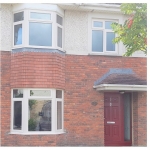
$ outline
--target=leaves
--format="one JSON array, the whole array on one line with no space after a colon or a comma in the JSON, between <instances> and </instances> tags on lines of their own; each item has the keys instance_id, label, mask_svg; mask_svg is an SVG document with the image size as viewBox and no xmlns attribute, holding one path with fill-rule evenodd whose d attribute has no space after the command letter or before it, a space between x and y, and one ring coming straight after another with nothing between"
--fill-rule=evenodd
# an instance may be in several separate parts
<instances>
[{"instance_id":1,"label":"leaves","mask_svg":"<svg viewBox=\"0 0 150 150\"><path fill-rule=\"evenodd\" d=\"M121 40L125 46L127 50L127 52L123 55L126 56L130 56L136 51L143 51L146 55L147 53L147 4L145 3L124 3L122 4L121 5L121 10L124 14L129 16L130 17L126 20L125 21L123 25L117 23L113 23L112 26L113 31L117 34L117 37L112 41L115 43L119 43Z\"/></svg>"}]
</instances>

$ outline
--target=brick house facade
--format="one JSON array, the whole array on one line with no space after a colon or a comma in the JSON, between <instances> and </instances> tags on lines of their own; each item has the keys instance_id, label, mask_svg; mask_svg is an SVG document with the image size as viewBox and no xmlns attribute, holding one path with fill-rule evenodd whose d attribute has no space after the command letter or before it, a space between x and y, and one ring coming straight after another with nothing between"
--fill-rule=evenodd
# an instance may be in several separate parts
<instances>
[{"instance_id":1,"label":"brick house facade","mask_svg":"<svg viewBox=\"0 0 150 150\"><path fill-rule=\"evenodd\" d=\"M1 145L4 146L121 146L147 146L147 95L146 88L147 60L143 53L137 53L130 57L122 57L125 49L120 43L114 55L106 52L102 54L98 52L95 53L89 52L90 47L89 43L92 29L89 24L92 24L92 20L100 21L105 19L118 19L120 23L126 18L120 13L119 5L111 4L96 4L87 5L85 3L81 5L67 4L52 5L50 4L1 4L1 14L2 18L1 27L1 101ZM32 31L30 29L30 24L39 21L33 14L34 21L26 16L33 11L40 14L41 12L51 14L51 21L44 21L48 24L52 24L52 48L48 48L35 46L31 45L26 42L31 38L26 39L27 33ZM33 100L40 101L49 101L51 105L51 110L48 118L51 128L50 130L46 128L29 130L29 119L34 119L38 122L35 126L40 126L41 122L35 118L31 118L31 111L28 104ZM107 82L108 90L106 86L106 81L94 88L94 82L106 75L110 69L119 69L123 71L130 70L139 78L131 84L115 83L111 85ZM13 41L15 37L13 31L19 33L18 27L21 23L23 29L22 44L20 47ZM24 12L24 20L18 23L14 22L14 13ZM59 19L55 22L55 17L59 14L63 19L63 25ZM115 102L111 102L109 107L106 102L108 97L112 98ZM50 91L50 95L38 94L37 89L41 93ZM110 119L109 112L117 120L115 121ZM130 94L128 100L125 100L123 95ZM44 113L39 109L38 119L45 116L40 116L40 112ZM14 92L20 92L24 96L20 96ZM16 117L20 113L22 117ZM17 125L17 119L21 121ZM113 135L115 140L111 142ZM7 20L3 20L7 15ZM105 85L104 89L100 88ZM31 108L34 110L35 105ZM107 8L107 7L109 7L109 14ZM90 11L94 8L94 12ZM104 15L103 19L100 15ZM125 101L129 101L126 105ZM31 92L35 93L32 96ZM48 120L45 120L45 125ZM124 119L120 120L122 116ZM17 107L20 106L21 110ZM104 120L108 117L107 121ZM59 28L59 31L55 31ZM139 84L137 81L141 81ZM5 35L3 40L4 33Z\"/></svg>"}]
</instances>

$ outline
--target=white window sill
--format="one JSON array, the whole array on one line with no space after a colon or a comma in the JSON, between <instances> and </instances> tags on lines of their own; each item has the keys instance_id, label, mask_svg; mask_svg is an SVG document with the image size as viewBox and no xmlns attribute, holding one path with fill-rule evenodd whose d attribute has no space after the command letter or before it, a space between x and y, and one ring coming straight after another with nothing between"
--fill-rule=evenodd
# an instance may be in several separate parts
<instances>
[{"instance_id":1,"label":"white window sill","mask_svg":"<svg viewBox=\"0 0 150 150\"><path fill-rule=\"evenodd\" d=\"M110 53L98 52L89 52L88 55L97 55L110 56L122 56L117 53L115 51L114 53Z\"/></svg>"},{"instance_id":2,"label":"white window sill","mask_svg":"<svg viewBox=\"0 0 150 150\"><path fill-rule=\"evenodd\" d=\"M18 132L12 131L14 132L10 132L9 134L13 134L26 135L53 135L62 134L67 133L63 131L59 132L49 132L45 131L44 133L44 131L40 132Z\"/></svg>"}]
</instances>

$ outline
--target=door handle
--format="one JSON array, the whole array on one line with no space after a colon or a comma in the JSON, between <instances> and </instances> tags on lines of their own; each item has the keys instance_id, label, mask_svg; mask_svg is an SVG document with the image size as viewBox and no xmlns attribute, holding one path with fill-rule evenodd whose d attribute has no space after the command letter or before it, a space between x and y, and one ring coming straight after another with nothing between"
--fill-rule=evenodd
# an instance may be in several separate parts
<instances>
[{"instance_id":1,"label":"door handle","mask_svg":"<svg viewBox=\"0 0 150 150\"><path fill-rule=\"evenodd\" d=\"M113 121L107 121L107 124L115 124L115 122Z\"/></svg>"}]
</instances>

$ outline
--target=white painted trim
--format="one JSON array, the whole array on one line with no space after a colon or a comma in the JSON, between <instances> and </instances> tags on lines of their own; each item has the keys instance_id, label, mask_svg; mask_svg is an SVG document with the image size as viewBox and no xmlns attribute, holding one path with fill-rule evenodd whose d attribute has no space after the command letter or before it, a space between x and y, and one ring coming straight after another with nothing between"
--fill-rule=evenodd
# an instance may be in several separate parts
<instances>
[{"instance_id":1,"label":"white painted trim","mask_svg":"<svg viewBox=\"0 0 150 150\"><path fill-rule=\"evenodd\" d=\"M62 98L56 99L56 91L57 89L41 88L20 88L20 89L23 89L23 98L13 98L13 89L11 89L11 126L9 135L10 134L14 134L31 135L36 135L59 134L65 133L64 130L64 124L63 126L64 118L64 99L63 101L64 95L64 91L62 89L58 89L61 90L62 90ZM51 125L51 131L28 131L28 127L29 111L28 107L29 108L28 104L29 100L33 100L31 99L42 100L50 100L52 104L51 107L51 118L52 116ZM13 127L13 123L14 101L22 101L22 126L21 130L14 130ZM62 129L58 130L57 129L57 101L61 101L62 103ZM30 90L50 90L52 95L44 97L36 96L30 96ZM14 88L15 89L19 89L19 88Z\"/></svg>"},{"instance_id":2,"label":"white painted trim","mask_svg":"<svg viewBox=\"0 0 150 150\"><path fill-rule=\"evenodd\" d=\"M61 51L66 52L63 50L64 44L64 38L63 40L64 36L64 25L60 26L56 21L56 17L57 15L61 16L63 20L63 24L64 24L64 20L63 16L65 16L61 13L54 12L50 10L48 11L45 10L41 11L43 10L29 9L24 9L14 12L13 13L13 14L24 11L24 20L16 22L13 22L13 33L12 37L13 41L12 45L12 49L27 47L33 48L37 48L52 49L57 49ZM45 23L51 24L52 26L52 46L43 46L29 45L29 24L30 22ZM14 25L16 25L17 24L22 24L22 44L18 45L14 45ZM31 12L44 13L50 14L51 15L51 19L49 20L43 20L30 18L30 14ZM62 48L57 46L57 28L58 26L62 28Z\"/></svg>"},{"instance_id":3,"label":"white painted trim","mask_svg":"<svg viewBox=\"0 0 150 150\"><path fill-rule=\"evenodd\" d=\"M93 88L94 88L98 91L105 91L110 90L119 91L117 90L122 91L120 90L129 91L147 91L147 85L128 85L114 84L100 84L102 85L93 86Z\"/></svg>"},{"instance_id":4,"label":"white painted trim","mask_svg":"<svg viewBox=\"0 0 150 150\"><path fill-rule=\"evenodd\" d=\"M50 4L46 3L48 4L36 3L19 3L21 4L17 3L19 4L13 4L13 11L17 11L21 9L33 9L38 11L39 10L48 11L52 11L60 14L64 16L64 10L55 4Z\"/></svg>"},{"instance_id":5,"label":"white painted trim","mask_svg":"<svg viewBox=\"0 0 150 150\"><path fill-rule=\"evenodd\" d=\"M115 51L107 51L106 48L106 35L108 32L112 32L114 33L112 29L105 29L105 21L110 21L119 23L120 21L120 17L119 15L115 16L113 15L111 19L111 15L105 14L103 15L105 16L101 16L96 13L89 13L88 22L89 22L88 29L88 36L89 40L88 38L89 44L88 43L89 54L91 55L95 54L98 55L113 55L118 56L119 54L119 44L115 44ZM103 51L101 52L96 52L92 51L92 31L94 30L103 31ZM95 21L99 21L103 23L102 27L93 27L93 22ZM116 37L116 34L115 35Z\"/></svg>"}]
</instances>

